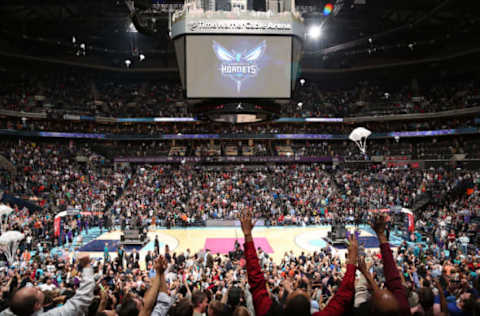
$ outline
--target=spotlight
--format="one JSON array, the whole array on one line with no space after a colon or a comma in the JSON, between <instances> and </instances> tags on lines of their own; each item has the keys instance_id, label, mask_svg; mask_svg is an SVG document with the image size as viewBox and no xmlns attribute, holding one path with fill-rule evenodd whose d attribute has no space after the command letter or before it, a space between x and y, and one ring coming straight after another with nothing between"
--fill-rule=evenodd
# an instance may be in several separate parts
<instances>
[{"instance_id":1,"label":"spotlight","mask_svg":"<svg viewBox=\"0 0 480 316\"><path fill-rule=\"evenodd\" d=\"M85 46L86 47L84 43L81 43L80 46L81 49L84 50L85 50Z\"/></svg>"},{"instance_id":2,"label":"spotlight","mask_svg":"<svg viewBox=\"0 0 480 316\"><path fill-rule=\"evenodd\" d=\"M145 55L144 54L140 54L139 56L139 60L141 61L145 60Z\"/></svg>"},{"instance_id":3,"label":"spotlight","mask_svg":"<svg viewBox=\"0 0 480 316\"><path fill-rule=\"evenodd\" d=\"M129 68L131 64L131 62L128 58L127 60L124 61L126 62L124 62L127 68Z\"/></svg>"},{"instance_id":4,"label":"spotlight","mask_svg":"<svg viewBox=\"0 0 480 316\"><path fill-rule=\"evenodd\" d=\"M303 79L300 79L300 83L302 87L305 83L306 82L305 79L301 78Z\"/></svg>"},{"instance_id":5,"label":"spotlight","mask_svg":"<svg viewBox=\"0 0 480 316\"><path fill-rule=\"evenodd\" d=\"M314 25L310 27L308 31L308 37L312 39L319 39L322 35L322 30L321 26L317 25Z\"/></svg>"}]
</instances>

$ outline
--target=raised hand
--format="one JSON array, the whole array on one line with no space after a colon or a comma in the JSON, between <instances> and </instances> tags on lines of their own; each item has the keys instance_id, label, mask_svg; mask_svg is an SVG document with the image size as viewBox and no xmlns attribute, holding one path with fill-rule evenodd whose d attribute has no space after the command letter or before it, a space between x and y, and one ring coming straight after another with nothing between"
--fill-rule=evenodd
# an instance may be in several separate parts
<instances>
[{"instance_id":1,"label":"raised hand","mask_svg":"<svg viewBox=\"0 0 480 316\"><path fill-rule=\"evenodd\" d=\"M357 264L358 252L358 241L355 235L353 234L351 234L348 240L349 241L348 254L348 259L347 263L350 264L356 265Z\"/></svg>"},{"instance_id":2,"label":"raised hand","mask_svg":"<svg viewBox=\"0 0 480 316\"><path fill-rule=\"evenodd\" d=\"M382 234L385 232L386 226L386 217L383 215L379 215L374 217L374 221L371 224L372 229L378 234L376 235Z\"/></svg>"},{"instance_id":3,"label":"raised hand","mask_svg":"<svg viewBox=\"0 0 480 316\"><path fill-rule=\"evenodd\" d=\"M292 285L290 281L286 279L282 282L284 289L288 292L286 293L291 293L293 289L292 290Z\"/></svg>"},{"instance_id":4,"label":"raised hand","mask_svg":"<svg viewBox=\"0 0 480 316\"><path fill-rule=\"evenodd\" d=\"M240 215L239 214L239 219L241 223L241 226L245 239L253 237L252 236L252 231L254 227L256 222L257 221L253 219L253 213L252 208L247 208L249 209L244 209Z\"/></svg>"},{"instance_id":5,"label":"raised hand","mask_svg":"<svg viewBox=\"0 0 480 316\"><path fill-rule=\"evenodd\" d=\"M367 265L365 261L365 258L363 256L358 259L358 263L357 267L360 272L364 275L367 275L365 274L369 273L369 267L368 269Z\"/></svg>"},{"instance_id":6,"label":"raised hand","mask_svg":"<svg viewBox=\"0 0 480 316\"><path fill-rule=\"evenodd\" d=\"M168 263L164 256L160 256L155 260L154 265L154 267L155 271L161 275L165 272L168 266Z\"/></svg>"},{"instance_id":7,"label":"raised hand","mask_svg":"<svg viewBox=\"0 0 480 316\"><path fill-rule=\"evenodd\" d=\"M106 290L104 289L100 291L100 297L101 301L106 301L108 298L108 294Z\"/></svg>"},{"instance_id":8,"label":"raised hand","mask_svg":"<svg viewBox=\"0 0 480 316\"><path fill-rule=\"evenodd\" d=\"M124 287L124 292L127 294L130 292L131 286L129 282L127 282Z\"/></svg>"}]
</instances>

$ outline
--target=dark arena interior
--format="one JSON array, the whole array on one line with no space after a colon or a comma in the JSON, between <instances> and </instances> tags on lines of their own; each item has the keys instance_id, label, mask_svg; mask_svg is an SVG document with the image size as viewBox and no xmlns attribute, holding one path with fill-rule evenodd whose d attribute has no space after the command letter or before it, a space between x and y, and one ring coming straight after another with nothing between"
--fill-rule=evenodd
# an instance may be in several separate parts
<instances>
[{"instance_id":1,"label":"dark arena interior","mask_svg":"<svg viewBox=\"0 0 480 316\"><path fill-rule=\"evenodd\" d=\"M480 316L480 1L442 0L2 0L0 10L0 316L311 316Z\"/></svg>"}]
</instances>

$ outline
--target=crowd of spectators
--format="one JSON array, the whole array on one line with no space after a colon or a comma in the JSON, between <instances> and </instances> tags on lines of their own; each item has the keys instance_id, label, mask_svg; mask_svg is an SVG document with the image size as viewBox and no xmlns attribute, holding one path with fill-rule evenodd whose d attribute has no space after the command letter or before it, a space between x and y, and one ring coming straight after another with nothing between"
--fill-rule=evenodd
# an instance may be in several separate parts
<instances>
[{"instance_id":1,"label":"crowd of spectators","mask_svg":"<svg viewBox=\"0 0 480 316\"><path fill-rule=\"evenodd\" d=\"M1 231L17 230L26 234L12 261L2 267L0 274L2 316L17 315L196 315L204 313L208 315L354 315L364 314L385 315L478 315L480 262L479 241L480 191L476 190L480 180L479 171L447 169L393 169L383 168L350 170L319 165L208 166L191 164L115 166L93 151L90 143L65 142L56 144L21 140L3 139L0 152L13 166L16 172L2 173L2 195L13 195L37 204L41 209L35 211L25 206L9 204L15 211L2 218ZM202 225L210 219L232 219L240 217L246 242L242 250L238 247L228 254L214 254L202 249L180 252L157 246L145 256L119 248L116 256L105 255L103 260L92 262L72 249L62 247L82 231L97 226L110 230L136 224L144 228ZM266 225L309 225L341 222L371 224L380 241L380 250L365 249L352 237L346 258L332 247L309 253L286 253L281 262L276 262L262 250L255 247L252 237L254 218L262 218ZM388 242L389 231L395 229L394 224L385 224L384 218L375 218L369 210L397 206L414 209L429 194L431 203L415 214L416 228L393 253ZM66 216L61 236L54 235L54 215L70 208L80 209L80 215ZM60 245L61 252L51 250Z\"/></svg>"},{"instance_id":2,"label":"crowd of spectators","mask_svg":"<svg viewBox=\"0 0 480 316\"><path fill-rule=\"evenodd\" d=\"M16 173L4 173L1 184L4 191L13 193L26 200L32 201L53 212L58 212L69 209L80 209L85 212L96 213L111 210L113 217L111 225L120 222L120 218L140 218L155 222L159 225L177 225L180 218L185 218L187 222L204 221L209 218L235 218L238 211L248 205L254 206L260 216L266 217L274 225L285 221L298 223L317 224L326 221L324 208L343 209L346 215L355 210L377 208L387 204L400 204L405 207L413 207L419 190L436 192L440 197L452 190L461 175L477 183L478 173L452 173L443 169L423 172L419 170L403 169L394 171L375 169L351 172L343 169L326 170L324 165L287 165L223 167L185 164L171 165L141 165L129 167L115 168L101 156L92 152L86 144L76 143L54 144L4 140L2 153L16 169ZM449 205L453 212L462 211L463 204ZM341 198L333 198L341 193ZM35 213L31 221L35 223ZM428 187L435 184L439 187Z\"/></svg>"},{"instance_id":3,"label":"crowd of spectators","mask_svg":"<svg viewBox=\"0 0 480 316\"><path fill-rule=\"evenodd\" d=\"M256 248L252 236L254 214L249 208L242 210L241 223L245 238L244 251L238 247L228 255L213 254L207 251L175 253L166 248L160 252L158 246L143 259L135 252L127 253L120 247L116 257L94 262L87 257L70 256L56 257L44 252L29 258L29 249L21 247L13 266L1 273L3 316L22 315L204 315L369 315L478 315L478 300L480 264L478 250L461 252L446 251L440 246L445 238L440 237L431 247L409 247L405 244L393 251L388 241L388 226L383 218L374 218L372 227L378 236L380 251L365 250L355 239L355 234L351 234L348 252L345 258L329 247L313 253L286 254L282 262L275 262L260 248ZM140 269L141 260L145 260L146 269ZM450 225L460 222L454 218Z\"/></svg>"},{"instance_id":4,"label":"crowd of spectators","mask_svg":"<svg viewBox=\"0 0 480 316\"><path fill-rule=\"evenodd\" d=\"M43 112L47 110L58 110L67 113L101 116L132 117L179 117L192 116L185 103L182 88L178 82L162 80L149 80L134 78L114 78L102 73L72 70L38 74L33 73L5 76L0 92L0 109L33 112ZM363 81L341 87L333 87L323 82L308 81L303 85L299 85L291 102L282 108L283 115L301 117L346 117L350 116L417 113L434 112L478 106L480 99L478 80L450 80L446 79L439 82L415 83L411 82L395 83L369 81Z\"/></svg>"},{"instance_id":5,"label":"crowd of spectators","mask_svg":"<svg viewBox=\"0 0 480 316\"><path fill-rule=\"evenodd\" d=\"M0 104L0 109L31 112L42 112L54 110L59 110L66 113L100 116L110 116L114 113L118 116L143 116L147 117L160 116L172 116L176 117L189 116L183 103L183 92L178 84L166 81L111 78L103 73L73 70L39 74L35 73L12 74L4 77L0 93L1 97Z\"/></svg>"},{"instance_id":6,"label":"crowd of spectators","mask_svg":"<svg viewBox=\"0 0 480 316\"><path fill-rule=\"evenodd\" d=\"M297 89L294 100L284 108L284 112L299 117L345 117L369 115L381 115L435 112L479 106L479 87L477 81L444 80L440 83L431 83L421 89L417 82L402 83L366 81L357 82L352 88L343 87L329 90L327 82L308 82Z\"/></svg>"},{"instance_id":7,"label":"crowd of spectators","mask_svg":"<svg viewBox=\"0 0 480 316\"><path fill-rule=\"evenodd\" d=\"M61 211L68 207L79 208L89 212L102 212L121 190L129 176L129 172L119 172L109 167L103 166L104 158L93 152L86 146L76 145L72 143L57 144L53 143L37 143L33 141L13 140L2 140L0 150L4 156L17 170L16 174L11 174L9 179L3 179L10 182L10 190L21 197L38 196L40 206L56 207Z\"/></svg>"},{"instance_id":8,"label":"crowd of spectators","mask_svg":"<svg viewBox=\"0 0 480 316\"><path fill-rule=\"evenodd\" d=\"M467 172L453 172L441 169L432 171L410 170L349 171L345 170L327 171L319 165L307 166L303 165L260 167L241 167L229 168L184 165L177 167L166 165L153 167L143 166L138 168L133 183L113 206L115 214L123 214L129 212L127 217L143 218L148 223L153 222L158 225L171 227L175 225L188 226L211 219L235 219L240 210L248 206L253 208L257 216L265 218L269 225L290 224L307 225L329 223L335 220L335 214L328 211L342 209L342 218L356 219L366 222L368 214L359 210L374 209L396 205L412 209L422 193L433 192L435 199L439 202L446 199L460 181L468 179L477 184L479 174ZM444 212L458 213L465 210L467 200L459 200L454 204L446 204ZM468 202L476 201L475 195L469 197ZM430 209L423 214L429 214Z\"/></svg>"},{"instance_id":9,"label":"crowd of spectators","mask_svg":"<svg viewBox=\"0 0 480 316\"><path fill-rule=\"evenodd\" d=\"M111 142L68 141L48 142L23 138L0 138L0 199L14 211L0 217L0 233L19 230L25 237L10 257L3 252L15 244L0 245L0 316L115 316L194 316L359 315L480 316L480 171L449 168L388 168L388 164L366 164L356 168L317 164L207 165L182 162L178 164L112 164L113 157L178 156L223 156L231 148L240 155L277 156L282 150L296 157L328 157L362 160L394 156L404 159L451 159L456 155L480 159L480 145L473 135L408 139L369 140L367 154L362 154L351 141L267 141L185 141L169 142L156 140ZM64 114L125 117L190 117L180 84L173 81L110 77L106 74L86 71L6 74L0 81L0 110L48 112L49 119L0 117L0 129L155 136L166 134L278 134L282 133L347 134L356 126L347 124L289 124L267 123L238 126L208 123L175 124L103 124L92 122L60 120ZM280 110L283 117L344 117L435 112L479 106L480 99L478 80L444 80L440 83L412 82L391 85L372 81L336 88L317 82L305 82L298 86L292 100ZM73 244L82 244L81 232L98 227L100 232L136 227L146 230L204 225L209 221L239 219L245 242L237 245L227 254L215 254L206 249L177 250L160 247L156 238L154 249L146 254L119 247L115 254L109 252L106 244L103 258L95 260L80 254ZM355 232L350 234L346 253L330 245L315 252L287 253L277 262L253 242L254 225L261 220L265 226L347 224L374 232L380 247L367 249L357 241ZM366 123L361 125L377 133L396 131L419 131L476 127L475 117ZM407 228L392 217L378 216L376 211L391 207L414 209L414 229ZM400 234L405 240L393 250L389 242L392 233ZM59 229L55 229L55 215L67 211Z\"/></svg>"}]
</instances>

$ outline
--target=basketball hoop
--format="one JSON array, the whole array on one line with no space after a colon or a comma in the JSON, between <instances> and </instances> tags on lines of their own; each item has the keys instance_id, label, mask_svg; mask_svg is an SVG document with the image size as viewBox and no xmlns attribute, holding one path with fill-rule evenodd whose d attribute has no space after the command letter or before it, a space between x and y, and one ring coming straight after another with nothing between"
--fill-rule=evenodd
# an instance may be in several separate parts
<instances>
[{"instance_id":1,"label":"basketball hoop","mask_svg":"<svg viewBox=\"0 0 480 316\"><path fill-rule=\"evenodd\" d=\"M371 135L371 131L363 127L358 127L351 132L349 136L349 139L353 141L358 147L363 154L366 154L366 144L367 138Z\"/></svg>"}]
</instances>

